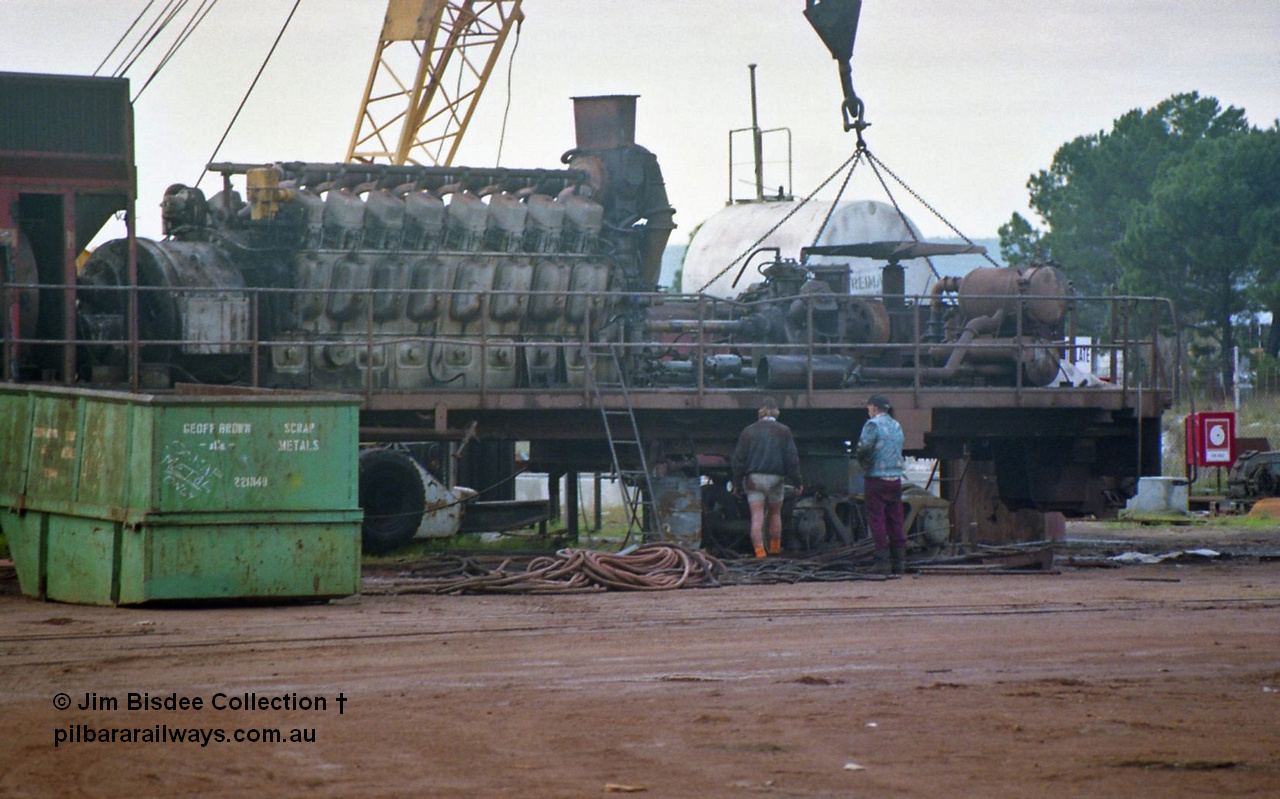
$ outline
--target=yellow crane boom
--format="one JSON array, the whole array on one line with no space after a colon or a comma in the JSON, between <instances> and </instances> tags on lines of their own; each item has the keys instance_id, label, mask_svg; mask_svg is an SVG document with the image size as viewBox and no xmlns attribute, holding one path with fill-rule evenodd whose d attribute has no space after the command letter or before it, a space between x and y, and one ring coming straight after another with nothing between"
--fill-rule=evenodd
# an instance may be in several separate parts
<instances>
[{"instance_id":1,"label":"yellow crane boom","mask_svg":"<svg viewBox=\"0 0 1280 799\"><path fill-rule=\"evenodd\" d=\"M389 0L386 16L346 157L347 162L435 165L450 165L509 33L523 21L522 0Z\"/></svg>"}]
</instances>

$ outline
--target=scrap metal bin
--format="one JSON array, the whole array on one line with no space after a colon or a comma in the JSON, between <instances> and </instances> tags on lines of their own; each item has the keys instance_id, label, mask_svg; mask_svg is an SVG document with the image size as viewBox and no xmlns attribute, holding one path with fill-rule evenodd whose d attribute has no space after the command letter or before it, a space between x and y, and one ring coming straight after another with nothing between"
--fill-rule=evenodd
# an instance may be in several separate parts
<instances>
[{"instance_id":1,"label":"scrap metal bin","mask_svg":"<svg viewBox=\"0 0 1280 799\"><path fill-rule=\"evenodd\" d=\"M84 604L137 604L155 601L257 598L327 598L359 592L361 511L358 506L358 398L270 393L217 394L212 396L154 395L10 384L0 386L0 525L10 545L22 593L33 597Z\"/></svg>"}]
</instances>

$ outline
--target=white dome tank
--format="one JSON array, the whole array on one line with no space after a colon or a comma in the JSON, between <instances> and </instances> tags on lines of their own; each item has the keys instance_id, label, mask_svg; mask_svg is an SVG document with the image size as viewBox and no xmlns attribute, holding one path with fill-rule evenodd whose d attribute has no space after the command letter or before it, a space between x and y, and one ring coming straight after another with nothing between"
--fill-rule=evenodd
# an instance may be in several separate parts
<instances>
[{"instance_id":1,"label":"white dome tank","mask_svg":"<svg viewBox=\"0 0 1280 799\"><path fill-rule=\"evenodd\" d=\"M793 211L794 215L756 247L779 247L784 258L799 259L801 248L813 245L815 236L831 207L831 201L813 200L796 211L799 201L775 201L734 204L725 208L706 220L693 236L683 262L682 287L685 292L694 293L710 280L705 292L714 296L732 297L762 278L755 270L765 256L757 256L743 274L736 287L730 287L742 266L741 261L718 277L714 277L748 248L764 233ZM918 228L908 219L906 224L892 205L874 200L840 201L816 245L827 245L912 240L919 237ZM813 264L849 264L851 268L851 294L881 294L881 272L884 262L866 258L817 256L810 259ZM935 278L928 264L923 258L903 262L907 295L925 295Z\"/></svg>"}]
</instances>

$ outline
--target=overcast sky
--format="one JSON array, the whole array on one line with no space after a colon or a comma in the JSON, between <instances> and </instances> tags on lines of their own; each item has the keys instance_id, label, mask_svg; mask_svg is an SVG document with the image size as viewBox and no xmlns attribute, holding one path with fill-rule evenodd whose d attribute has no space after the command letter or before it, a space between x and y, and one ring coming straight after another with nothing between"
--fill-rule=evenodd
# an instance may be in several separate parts
<instances>
[{"instance_id":1,"label":"overcast sky","mask_svg":"<svg viewBox=\"0 0 1280 799\"><path fill-rule=\"evenodd\" d=\"M1076 136L1103 130L1128 109L1149 107L1177 92L1196 91L1245 110L1253 125L1268 127L1280 116L1280 3L1275 0L967 0L865 0L853 60L854 85L867 106L869 149L968 237L988 237L1015 211L1026 212L1026 178L1049 165L1057 147ZM727 200L727 131L750 124L747 63L757 63L761 125L792 130L795 193L806 195L852 154L855 139L841 130L837 67L802 14L804 0L526 0L525 20L515 55L502 165L514 167L558 167L559 154L573 146L571 95L639 94L637 141L658 155L680 227L672 241L679 242ZM346 152L386 6L385 0L305 0L218 159L236 161L341 161ZM202 27L138 101L135 112L141 234L159 233L158 202L167 184L196 181L294 0L220 0ZM0 0L1 70L90 75L147 0ZM492 166L497 155L512 39L455 163ZM928 236L945 235L945 226L904 195L903 206ZM846 197L885 199L870 173L859 170ZM137 90L147 75L131 72Z\"/></svg>"}]
</instances>

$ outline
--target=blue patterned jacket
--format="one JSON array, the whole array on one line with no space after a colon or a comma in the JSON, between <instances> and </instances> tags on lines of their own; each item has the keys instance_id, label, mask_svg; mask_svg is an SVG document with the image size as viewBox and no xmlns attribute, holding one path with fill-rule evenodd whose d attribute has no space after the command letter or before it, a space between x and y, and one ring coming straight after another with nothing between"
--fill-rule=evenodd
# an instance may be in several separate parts
<instances>
[{"instance_id":1,"label":"blue patterned jacket","mask_svg":"<svg viewBox=\"0 0 1280 799\"><path fill-rule=\"evenodd\" d=\"M887 414L881 414L866 422L863 428L854 454L866 476L882 479L902 479L904 475L904 460L903 456L904 436L902 429L898 422Z\"/></svg>"}]
</instances>

